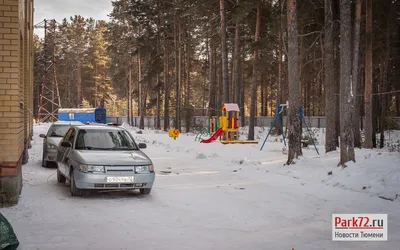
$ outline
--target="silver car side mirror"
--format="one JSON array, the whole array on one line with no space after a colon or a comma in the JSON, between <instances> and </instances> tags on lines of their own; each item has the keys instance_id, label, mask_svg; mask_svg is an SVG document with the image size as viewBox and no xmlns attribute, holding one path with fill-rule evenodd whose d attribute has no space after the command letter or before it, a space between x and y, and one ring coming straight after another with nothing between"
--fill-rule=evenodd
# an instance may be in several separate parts
<instances>
[{"instance_id":1,"label":"silver car side mirror","mask_svg":"<svg viewBox=\"0 0 400 250\"><path fill-rule=\"evenodd\" d=\"M68 148L72 148L72 146L71 142L67 141L63 141L62 143L61 141L61 146L64 147Z\"/></svg>"}]
</instances>

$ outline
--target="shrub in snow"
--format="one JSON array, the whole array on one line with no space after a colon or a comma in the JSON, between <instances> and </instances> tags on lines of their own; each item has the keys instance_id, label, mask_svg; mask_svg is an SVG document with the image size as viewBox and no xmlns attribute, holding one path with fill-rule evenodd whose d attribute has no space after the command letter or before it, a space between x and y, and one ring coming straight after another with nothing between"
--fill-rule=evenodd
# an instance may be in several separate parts
<instances>
[{"instance_id":1,"label":"shrub in snow","mask_svg":"<svg viewBox=\"0 0 400 250\"><path fill-rule=\"evenodd\" d=\"M246 157L242 157L244 158L236 159L232 160L232 164L233 163L237 165L261 165L261 162L256 160L250 160Z\"/></svg>"},{"instance_id":2,"label":"shrub in snow","mask_svg":"<svg viewBox=\"0 0 400 250\"><path fill-rule=\"evenodd\" d=\"M398 142L388 142L386 146L388 147L388 151L391 152L400 152L400 141L396 141Z\"/></svg>"},{"instance_id":3,"label":"shrub in snow","mask_svg":"<svg viewBox=\"0 0 400 250\"><path fill-rule=\"evenodd\" d=\"M213 158L217 158L220 156L216 153L211 154L209 157Z\"/></svg>"},{"instance_id":4,"label":"shrub in snow","mask_svg":"<svg viewBox=\"0 0 400 250\"><path fill-rule=\"evenodd\" d=\"M203 153L199 153L198 155L197 153L196 159L205 159L208 157Z\"/></svg>"}]
</instances>

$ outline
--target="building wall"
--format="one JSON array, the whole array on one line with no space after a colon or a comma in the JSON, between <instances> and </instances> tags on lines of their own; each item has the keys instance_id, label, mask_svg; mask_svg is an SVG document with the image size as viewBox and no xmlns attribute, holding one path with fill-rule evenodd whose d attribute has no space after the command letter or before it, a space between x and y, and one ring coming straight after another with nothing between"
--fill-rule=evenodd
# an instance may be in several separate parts
<instances>
[{"instance_id":1,"label":"building wall","mask_svg":"<svg viewBox=\"0 0 400 250\"><path fill-rule=\"evenodd\" d=\"M22 173L21 168L22 164L27 162L28 158L28 146L32 133L32 123L33 117L31 112L33 105L33 57L32 53L33 43L33 0L0 0L0 207L14 205L18 203L19 195L22 188Z\"/></svg>"}]
</instances>

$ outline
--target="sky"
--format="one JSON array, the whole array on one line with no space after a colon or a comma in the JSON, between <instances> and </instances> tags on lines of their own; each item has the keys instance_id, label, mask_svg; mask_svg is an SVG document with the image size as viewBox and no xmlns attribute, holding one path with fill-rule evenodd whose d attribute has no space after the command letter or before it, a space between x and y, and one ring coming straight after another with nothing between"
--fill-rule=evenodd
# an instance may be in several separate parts
<instances>
[{"instance_id":1,"label":"sky","mask_svg":"<svg viewBox=\"0 0 400 250\"><path fill-rule=\"evenodd\" d=\"M35 0L34 3L35 4L34 23L35 24L39 23L45 19L56 19L56 21L61 22L63 18L68 18L74 15L80 15L86 18L92 17L97 20L108 20L107 15L111 12L112 8L111 0ZM44 32L43 29L35 29L35 33L42 37Z\"/></svg>"}]
</instances>

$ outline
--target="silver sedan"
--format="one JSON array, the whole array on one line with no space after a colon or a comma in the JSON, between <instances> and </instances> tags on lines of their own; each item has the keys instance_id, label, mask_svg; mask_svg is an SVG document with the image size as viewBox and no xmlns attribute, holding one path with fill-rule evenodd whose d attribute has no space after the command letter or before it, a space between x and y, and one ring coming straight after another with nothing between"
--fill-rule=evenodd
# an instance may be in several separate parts
<instances>
[{"instance_id":1,"label":"silver sedan","mask_svg":"<svg viewBox=\"0 0 400 250\"><path fill-rule=\"evenodd\" d=\"M60 142L66 133L72 125L83 125L83 123L79 122L62 122L58 121L51 124L46 134L40 134L39 137L44 138L43 143L42 166L43 167L47 167L49 162L50 163L56 163L56 158L57 148Z\"/></svg>"},{"instance_id":2,"label":"silver sedan","mask_svg":"<svg viewBox=\"0 0 400 250\"><path fill-rule=\"evenodd\" d=\"M61 142L57 152L57 176L58 182L63 183L68 179L70 183L71 196L81 196L83 190L126 190L139 189L141 194L150 194L155 178L153 163L150 159L140 148L146 148L146 144L141 143L137 144L131 134L121 127L105 126L84 125L71 127Z\"/></svg>"}]
</instances>

